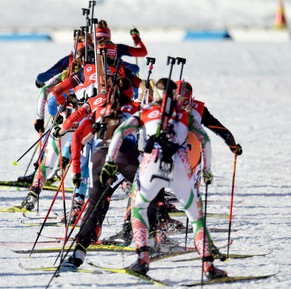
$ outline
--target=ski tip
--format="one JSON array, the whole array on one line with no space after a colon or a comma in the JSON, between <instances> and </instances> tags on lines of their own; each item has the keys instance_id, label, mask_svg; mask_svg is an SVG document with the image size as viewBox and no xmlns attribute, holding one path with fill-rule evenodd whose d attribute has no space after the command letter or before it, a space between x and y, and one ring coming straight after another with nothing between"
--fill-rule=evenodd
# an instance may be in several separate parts
<instances>
[{"instance_id":1,"label":"ski tip","mask_svg":"<svg viewBox=\"0 0 291 289\"><path fill-rule=\"evenodd\" d=\"M11 163L15 166L19 165L18 164L18 162L16 160Z\"/></svg>"}]
</instances>

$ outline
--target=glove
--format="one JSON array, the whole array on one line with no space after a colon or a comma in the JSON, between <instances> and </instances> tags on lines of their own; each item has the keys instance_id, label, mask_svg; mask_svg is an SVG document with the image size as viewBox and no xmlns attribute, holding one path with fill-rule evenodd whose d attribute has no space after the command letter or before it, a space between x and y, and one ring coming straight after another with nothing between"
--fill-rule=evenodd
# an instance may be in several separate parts
<instances>
[{"instance_id":1,"label":"glove","mask_svg":"<svg viewBox=\"0 0 291 289\"><path fill-rule=\"evenodd\" d=\"M62 124L63 122L63 116L62 115L58 115L58 116L55 121L57 125L58 124Z\"/></svg>"},{"instance_id":2,"label":"glove","mask_svg":"<svg viewBox=\"0 0 291 289\"><path fill-rule=\"evenodd\" d=\"M210 184L212 183L213 178L213 174L210 172L203 172L203 177L204 183L209 185Z\"/></svg>"},{"instance_id":3,"label":"glove","mask_svg":"<svg viewBox=\"0 0 291 289\"><path fill-rule=\"evenodd\" d=\"M34 121L34 125L35 129L38 133L40 132L44 132L44 119L37 119Z\"/></svg>"},{"instance_id":4,"label":"glove","mask_svg":"<svg viewBox=\"0 0 291 289\"><path fill-rule=\"evenodd\" d=\"M60 133L61 127L62 126L57 125L55 126L54 127L52 133L55 138L58 138L62 136Z\"/></svg>"},{"instance_id":5,"label":"glove","mask_svg":"<svg viewBox=\"0 0 291 289\"><path fill-rule=\"evenodd\" d=\"M240 144L235 145L237 146L231 146L230 148L233 153L237 155L241 155L243 152L243 150Z\"/></svg>"},{"instance_id":6,"label":"glove","mask_svg":"<svg viewBox=\"0 0 291 289\"><path fill-rule=\"evenodd\" d=\"M46 84L44 83L39 82L36 78L35 83L35 84L37 88L41 88Z\"/></svg>"},{"instance_id":7,"label":"glove","mask_svg":"<svg viewBox=\"0 0 291 289\"><path fill-rule=\"evenodd\" d=\"M103 166L103 167L100 174L100 182L103 186L107 184L110 179L116 180L116 176L115 176L118 170L118 166L112 161L107 161Z\"/></svg>"},{"instance_id":8,"label":"glove","mask_svg":"<svg viewBox=\"0 0 291 289\"><path fill-rule=\"evenodd\" d=\"M130 34L133 38L134 37L138 36L139 38L140 34L139 32L134 26L134 28L130 30Z\"/></svg>"},{"instance_id":9,"label":"glove","mask_svg":"<svg viewBox=\"0 0 291 289\"><path fill-rule=\"evenodd\" d=\"M67 103L70 104L72 104L73 108L77 108L78 106L78 99L77 99L75 94L70 94L67 99Z\"/></svg>"},{"instance_id":10,"label":"glove","mask_svg":"<svg viewBox=\"0 0 291 289\"><path fill-rule=\"evenodd\" d=\"M72 183L76 186L74 187L79 188L81 183L82 177L81 179L81 174L79 173L75 173L77 174L73 174L72 179Z\"/></svg>"}]
</instances>

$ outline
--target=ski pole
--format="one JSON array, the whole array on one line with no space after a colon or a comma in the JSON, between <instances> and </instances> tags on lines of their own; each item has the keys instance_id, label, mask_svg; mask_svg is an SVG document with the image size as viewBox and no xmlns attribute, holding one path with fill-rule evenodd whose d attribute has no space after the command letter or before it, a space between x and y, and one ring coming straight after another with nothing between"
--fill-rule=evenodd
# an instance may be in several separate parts
<instances>
[{"instance_id":1,"label":"ski pole","mask_svg":"<svg viewBox=\"0 0 291 289\"><path fill-rule=\"evenodd\" d=\"M90 217L93 212L97 207L104 196L108 191L108 190L112 190L111 189L110 185L107 185L101 196L97 203L93 206L91 210L87 216L85 220L84 219L78 233L77 234L66 252L63 257L60 261L60 263L54 272L53 275L50 280L46 287L46 289L49 288L50 285L54 278L57 277L62 264L69 253L71 249L74 245L76 241L81 233L83 229L89 220ZM87 201L89 204L90 199L89 197ZM77 222L76 220L75 224ZM71 235L67 236L70 237L70 236Z\"/></svg>"},{"instance_id":2,"label":"ski pole","mask_svg":"<svg viewBox=\"0 0 291 289\"><path fill-rule=\"evenodd\" d=\"M61 184L62 196L63 207L64 215L65 233L65 237L67 237L68 229L66 215L66 201L65 197L64 180ZM59 161L61 173L62 178L63 176L63 166L62 149L61 139L59 136L58 140L59 154Z\"/></svg>"},{"instance_id":3,"label":"ski pole","mask_svg":"<svg viewBox=\"0 0 291 289\"><path fill-rule=\"evenodd\" d=\"M232 189L231 193L230 208L229 220L228 237L227 254L227 260L229 256L230 240L231 230L232 220L233 212L234 194L235 180L236 170L237 154L234 154L233 172L232 181Z\"/></svg>"},{"instance_id":4,"label":"ski pole","mask_svg":"<svg viewBox=\"0 0 291 289\"><path fill-rule=\"evenodd\" d=\"M55 114L54 119L50 128L49 131L51 133L51 132L54 127L57 122L58 124L58 119L60 115L60 113L64 111L66 106L66 104L60 106L58 111L56 115ZM44 145L43 143L42 149L40 153L36 163L40 162L39 161L40 158L41 160L44 151L47 145L50 135L50 134L49 134L45 140Z\"/></svg>"},{"instance_id":5,"label":"ski pole","mask_svg":"<svg viewBox=\"0 0 291 289\"><path fill-rule=\"evenodd\" d=\"M38 177L38 187L40 186L41 174L42 174L41 169L41 159L39 156L38 160L38 164L37 162L38 167L37 171ZM40 156L42 152L42 148L43 144L41 140L39 143L39 152ZM37 214L39 211L39 197L37 200ZM42 137L42 133L40 130L39 135L41 139Z\"/></svg>"},{"instance_id":6,"label":"ski pole","mask_svg":"<svg viewBox=\"0 0 291 289\"><path fill-rule=\"evenodd\" d=\"M201 280L201 287L203 287L203 282L204 264L204 256L205 252L206 232L206 224L207 210L208 192L208 185L206 182L205 187L205 200L204 207L205 205L204 211L203 228L203 241L202 258L201 257L202 261Z\"/></svg>"},{"instance_id":7,"label":"ski pole","mask_svg":"<svg viewBox=\"0 0 291 289\"><path fill-rule=\"evenodd\" d=\"M39 143L39 141L37 145L38 146L36 146L31 158L25 171L24 175L25 177L31 164L36 153ZM45 130L48 126L49 122L51 118L51 116L47 121L45 128Z\"/></svg>"},{"instance_id":8,"label":"ski pole","mask_svg":"<svg viewBox=\"0 0 291 289\"><path fill-rule=\"evenodd\" d=\"M187 245L188 235L189 222L189 218L187 216L186 218L186 225L185 240L185 251L187 249Z\"/></svg>"},{"instance_id":9,"label":"ski pole","mask_svg":"<svg viewBox=\"0 0 291 289\"><path fill-rule=\"evenodd\" d=\"M32 148L39 143L44 136L51 131L51 128L44 133L42 135L35 143L34 142L32 146L31 144L31 147L25 152L15 161L13 161L13 165L18 165L18 163Z\"/></svg>"},{"instance_id":10,"label":"ski pole","mask_svg":"<svg viewBox=\"0 0 291 289\"><path fill-rule=\"evenodd\" d=\"M53 265L55 265L60 256L61 256L61 260L65 260L63 259L67 258L63 256L65 247L67 243L70 239L71 236L74 230L82 216L89 202L89 197L84 204L80 212L71 229L69 233L64 239L63 245Z\"/></svg>"},{"instance_id":11,"label":"ski pole","mask_svg":"<svg viewBox=\"0 0 291 289\"><path fill-rule=\"evenodd\" d=\"M54 204L59 192L61 188L62 184L64 181L66 175L69 170L69 169L71 162L72 161L70 161L65 171L64 175L63 175L59 186L54 196L50 206L46 215L44 221L41 226L40 230L37 234L37 237L34 243L29 256L30 257L33 252L38 240L45 225L47 221Z\"/></svg>"}]
</instances>

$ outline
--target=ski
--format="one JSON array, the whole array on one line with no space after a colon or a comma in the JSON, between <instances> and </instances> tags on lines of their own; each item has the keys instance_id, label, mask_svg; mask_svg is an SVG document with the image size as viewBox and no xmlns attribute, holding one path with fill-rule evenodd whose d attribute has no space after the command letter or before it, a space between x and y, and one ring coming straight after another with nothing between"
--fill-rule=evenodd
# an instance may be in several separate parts
<instances>
[{"instance_id":1,"label":"ski","mask_svg":"<svg viewBox=\"0 0 291 289\"><path fill-rule=\"evenodd\" d=\"M192 247L188 247L190 248L183 248L183 250L175 250L175 248L169 252L156 252L150 253L150 258L151 262L153 262L163 260L169 258L178 256L183 255L194 252L197 252L196 248Z\"/></svg>"},{"instance_id":2,"label":"ski","mask_svg":"<svg viewBox=\"0 0 291 289\"><path fill-rule=\"evenodd\" d=\"M209 231L212 233L226 233L230 230L227 228L228 229L221 228L217 228L213 227L215 228L209 228ZM232 227L231 232L236 232L240 230L238 229L233 229Z\"/></svg>"},{"instance_id":3,"label":"ski","mask_svg":"<svg viewBox=\"0 0 291 289\"><path fill-rule=\"evenodd\" d=\"M41 237L57 241L63 241L67 238L63 237L51 236L48 236L40 234ZM69 241L72 241L73 240L72 236L70 239L69 237ZM96 243L99 244L99 241ZM101 245L101 242L100 243Z\"/></svg>"},{"instance_id":4,"label":"ski","mask_svg":"<svg viewBox=\"0 0 291 289\"><path fill-rule=\"evenodd\" d=\"M90 245L87 249L87 251L103 251L122 252L135 252L135 248L133 247L122 246L106 245L94 244L96 245ZM59 246L55 247L37 248L32 251L33 250L21 250L23 249L15 250L11 250L15 253L21 254L40 253L54 253L59 252L63 248ZM75 245L71 247L67 246L64 249L64 251L68 251L69 249L73 251L75 249Z\"/></svg>"},{"instance_id":5,"label":"ski","mask_svg":"<svg viewBox=\"0 0 291 289\"><path fill-rule=\"evenodd\" d=\"M5 213L20 213L18 212L22 213L31 212L25 208L23 208L20 206L11 206L13 207L9 207L5 208L5 207L0 208L0 212Z\"/></svg>"},{"instance_id":6,"label":"ski","mask_svg":"<svg viewBox=\"0 0 291 289\"><path fill-rule=\"evenodd\" d=\"M157 279L153 278L148 275L144 275L133 271L128 268L114 268L104 267L97 265L93 263L87 259L87 262L89 265L101 270L113 273L127 274L128 275L133 276L139 279L146 281L155 285L164 286L172 286Z\"/></svg>"},{"instance_id":7,"label":"ski","mask_svg":"<svg viewBox=\"0 0 291 289\"><path fill-rule=\"evenodd\" d=\"M25 241L21 242L22 241L18 242L0 242L0 246L2 246L12 248L17 248L27 246L31 247L35 242L36 241ZM38 240L37 245L50 246L54 245L59 246L61 244L61 240L47 240L45 241L39 241Z\"/></svg>"},{"instance_id":8,"label":"ski","mask_svg":"<svg viewBox=\"0 0 291 289\"><path fill-rule=\"evenodd\" d=\"M52 227L64 227L64 222L58 221L55 221L51 222L47 222L46 221L45 226ZM30 227L37 226L41 226L43 223L43 221L39 222L28 222L24 220L22 220L20 221L22 225L27 226L32 226ZM68 226L70 227L74 226L72 225ZM80 227L78 224L76 227Z\"/></svg>"},{"instance_id":9,"label":"ski","mask_svg":"<svg viewBox=\"0 0 291 289\"><path fill-rule=\"evenodd\" d=\"M43 216L38 213L36 214L32 213L34 214L28 214L28 212L23 212L23 217L27 218L25 219L36 220L43 220L47 217L44 215ZM54 216L48 216L47 219L55 220L58 219L58 215L56 214L52 215Z\"/></svg>"},{"instance_id":10,"label":"ski","mask_svg":"<svg viewBox=\"0 0 291 289\"><path fill-rule=\"evenodd\" d=\"M207 217L210 218L216 218L229 219L229 214L223 213L207 213ZM171 212L168 214L172 217L176 217L185 216L185 212L183 211L179 211L175 212ZM235 217L234 215L233 217Z\"/></svg>"},{"instance_id":11,"label":"ski","mask_svg":"<svg viewBox=\"0 0 291 289\"><path fill-rule=\"evenodd\" d=\"M179 286L191 287L208 285L213 284L230 283L246 281L249 281L261 279L266 279L274 276L278 274L279 273L275 273L271 274L263 275L259 275L239 276L231 276L215 279L210 280L206 280L202 282L190 283L183 284L179 284Z\"/></svg>"},{"instance_id":12,"label":"ski","mask_svg":"<svg viewBox=\"0 0 291 289\"><path fill-rule=\"evenodd\" d=\"M272 252L271 251L267 253L255 254L229 254L228 258L237 259L243 259L255 257L259 257L261 256L263 257L268 255ZM192 261L199 260L202 258L198 257L190 257L192 258L188 258L176 260L172 261L174 262L181 262ZM224 257L226 261L226 255L224 254L220 254L222 255L216 255L212 256L216 259L219 259L223 257Z\"/></svg>"},{"instance_id":13,"label":"ski","mask_svg":"<svg viewBox=\"0 0 291 289\"><path fill-rule=\"evenodd\" d=\"M30 188L31 184L30 183L14 181L0 181L0 186L3 187L8 187L25 188ZM43 187L43 191L44 190L56 191L59 187L59 186L50 185L46 185ZM73 188L66 187L65 190L65 192L73 192Z\"/></svg>"},{"instance_id":14,"label":"ski","mask_svg":"<svg viewBox=\"0 0 291 289\"><path fill-rule=\"evenodd\" d=\"M59 273L65 272L69 272L88 273L101 274L103 273L99 270L86 269L82 269L74 267L67 267L61 266L60 268L55 266L47 267L26 267L20 263L19 262L19 267L24 270L29 271L46 271L50 272L53 271L53 272L59 269Z\"/></svg>"},{"instance_id":15,"label":"ski","mask_svg":"<svg viewBox=\"0 0 291 289\"><path fill-rule=\"evenodd\" d=\"M150 255L151 261L157 261L162 260L164 259L178 256L183 255L190 253L197 252L197 251L196 247L186 247L178 246L180 247L173 248L168 252L152 252ZM224 245L216 247L216 250L219 250L223 248L227 247L227 244ZM223 258L223 254L219 254L221 255L216 254L214 257L219 260L222 256ZM200 257L192 257L188 260L200 260ZM229 245L231 245L233 241L231 240L230 239ZM179 260L175 261L172 262L179 262ZM187 259L183 259L186 261Z\"/></svg>"}]
</instances>

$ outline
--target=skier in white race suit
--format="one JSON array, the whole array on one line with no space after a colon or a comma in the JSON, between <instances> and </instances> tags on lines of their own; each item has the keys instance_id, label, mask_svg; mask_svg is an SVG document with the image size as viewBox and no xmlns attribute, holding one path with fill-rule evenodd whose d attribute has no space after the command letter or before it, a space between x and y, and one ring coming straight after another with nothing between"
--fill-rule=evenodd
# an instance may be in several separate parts
<instances>
[{"instance_id":1,"label":"skier in white race suit","mask_svg":"<svg viewBox=\"0 0 291 289\"><path fill-rule=\"evenodd\" d=\"M156 84L154 91L154 102L144 106L142 110L137 112L116 129L109 147L105 163L101 172L100 181L104 184L112 179L118 169L115 160L123 140L127 135L141 128L143 132L142 136L146 143L141 161L136 174L132 190L132 215L131 219L138 260L128 268L142 274L146 274L149 269L150 260L148 239L149 225L147 212L149 204L163 187L170 187L183 207L193 227L194 237L194 243L200 256L203 260L203 271L208 279L218 278L227 276L226 272L213 266L214 259L212 255L210 234L204 224L202 203L199 199L198 191L195 187L195 180L186 149L188 133L192 132L201 143L203 163L203 178L206 185L210 184L213 178L211 171L211 146L209 138L199 122L183 108L177 105L175 98L177 85L171 80L167 78L161 78ZM163 116L162 101L172 95L174 105L167 122Z\"/></svg>"}]
</instances>

